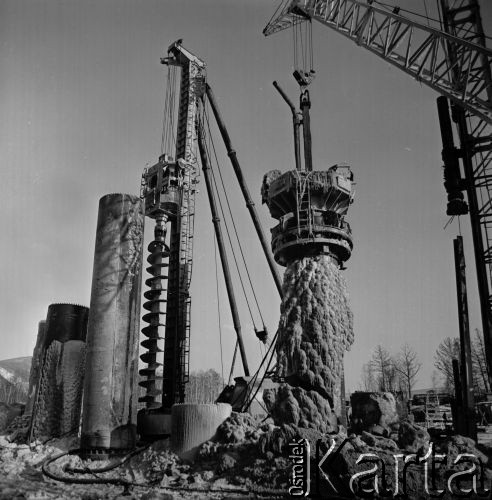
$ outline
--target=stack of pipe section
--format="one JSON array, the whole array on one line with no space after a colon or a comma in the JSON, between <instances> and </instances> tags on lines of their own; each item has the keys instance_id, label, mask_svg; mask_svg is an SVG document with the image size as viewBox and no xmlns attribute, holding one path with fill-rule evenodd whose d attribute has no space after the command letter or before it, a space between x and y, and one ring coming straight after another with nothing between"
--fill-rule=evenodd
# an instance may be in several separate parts
<instances>
[{"instance_id":1,"label":"stack of pipe section","mask_svg":"<svg viewBox=\"0 0 492 500\"><path fill-rule=\"evenodd\" d=\"M135 446L136 434L137 397L135 391L138 368L138 348L144 215L143 204L138 196L123 194L109 194L100 198L96 238L87 343L87 370L84 386L81 445L84 455L93 458L103 458L113 453L124 452Z\"/></svg>"},{"instance_id":2,"label":"stack of pipe section","mask_svg":"<svg viewBox=\"0 0 492 500\"><path fill-rule=\"evenodd\" d=\"M27 409L32 412L30 431L30 440L58 437L72 432L77 433L79 428L84 374L85 368L85 344L89 311L87 307L70 304L51 304L48 309L45 325L40 322L37 342L33 357L33 367L30 378L30 395ZM35 382L39 377L39 385Z\"/></svg>"}]
</instances>

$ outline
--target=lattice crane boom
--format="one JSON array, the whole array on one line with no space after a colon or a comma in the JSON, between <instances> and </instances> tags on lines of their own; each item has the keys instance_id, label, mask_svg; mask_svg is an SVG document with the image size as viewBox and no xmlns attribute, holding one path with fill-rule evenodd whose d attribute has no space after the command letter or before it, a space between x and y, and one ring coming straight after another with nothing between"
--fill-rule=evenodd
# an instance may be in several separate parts
<instances>
[{"instance_id":1,"label":"lattice crane boom","mask_svg":"<svg viewBox=\"0 0 492 500\"><path fill-rule=\"evenodd\" d=\"M467 191L478 280L485 348L488 361L489 378L492 384L492 254L492 77L491 72L492 52L486 45L477 0L440 0L444 27L443 31L402 16L398 7L389 10L371 0L288 0L279 10L262 32L267 36L306 21L315 20L345 36L449 99L453 102L453 120L457 126L460 148L455 149L456 162L461 159L463 167L463 179L457 174L455 186L458 190ZM452 207L448 204L448 215L463 215L468 208L463 204Z\"/></svg>"},{"instance_id":2,"label":"lattice crane boom","mask_svg":"<svg viewBox=\"0 0 492 500\"><path fill-rule=\"evenodd\" d=\"M482 68L485 60L490 65L492 61L492 51L483 46L457 37L401 16L396 9L392 12L375 5L357 0L291 0L265 28L263 33L267 36L290 27L296 23L309 19L313 19L333 29L409 74L417 80L459 103L469 111L479 116L488 123L492 125L492 105L484 97L484 91L492 93L492 88L487 87L482 77ZM458 63L463 77L461 88L456 88L453 73ZM448 45L454 46L461 54L459 61L451 61L448 56Z\"/></svg>"}]
</instances>

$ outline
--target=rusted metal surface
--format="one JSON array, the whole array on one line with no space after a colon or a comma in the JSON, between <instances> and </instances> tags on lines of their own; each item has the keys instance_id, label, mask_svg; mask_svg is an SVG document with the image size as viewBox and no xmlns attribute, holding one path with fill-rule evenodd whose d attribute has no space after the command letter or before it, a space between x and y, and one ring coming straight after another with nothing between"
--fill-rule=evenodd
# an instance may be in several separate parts
<instances>
[{"instance_id":1,"label":"rusted metal surface","mask_svg":"<svg viewBox=\"0 0 492 500\"><path fill-rule=\"evenodd\" d=\"M111 194L100 198L98 215L87 344L87 375L85 379L82 422L81 447L89 452L103 449L120 450L132 448L135 444L137 407L136 384L138 365L138 348L144 215L143 204L138 196L123 194Z\"/></svg>"},{"instance_id":2,"label":"rusted metal surface","mask_svg":"<svg viewBox=\"0 0 492 500\"><path fill-rule=\"evenodd\" d=\"M49 304L45 325L40 321L37 341L33 356L33 366L30 375L29 401L31 420L29 434L29 440L36 438L53 438L69 432L77 432L79 428L85 360L85 343L87 332L88 316L89 308L80 305L61 303Z\"/></svg>"},{"instance_id":3,"label":"rusted metal surface","mask_svg":"<svg viewBox=\"0 0 492 500\"><path fill-rule=\"evenodd\" d=\"M64 343L69 340L80 340L86 342L88 315L89 311L88 308L80 305L63 303L51 304L48 308L46 323L45 349L49 347L50 343L54 340Z\"/></svg>"},{"instance_id":4,"label":"rusted metal surface","mask_svg":"<svg viewBox=\"0 0 492 500\"><path fill-rule=\"evenodd\" d=\"M80 421L80 415L84 374L85 356L85 342L78 340L68 340L64 343L54 339L50 344L45 353L40 382L37 402L32 424L32 438L44 440L78 432Z\"/></svg>"}]
</instances>

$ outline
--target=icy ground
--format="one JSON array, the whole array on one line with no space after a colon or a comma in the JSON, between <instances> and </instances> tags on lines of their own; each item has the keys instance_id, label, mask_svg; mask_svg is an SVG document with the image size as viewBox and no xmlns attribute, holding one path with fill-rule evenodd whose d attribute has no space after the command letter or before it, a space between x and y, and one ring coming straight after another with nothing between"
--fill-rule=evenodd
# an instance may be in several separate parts
<instances>
[{"instance_id":1,"label":"icy ground","mask_svg":"<svg viewBox=\"0 0 492 500\"><path fill-rule=\"evenodd\" d=\"M144 500L173 499L203 499L282 498L286 496L287 479L286 475L287 465L284 458L261 452L258 447L258 440L269 428L267 424L263 429L250 427L249 422L238 422L229 429L224 427L220 442L206 442L199 449L197 458L193 464L186 463L169 450L167 440L157 442L131 457L120 466L106 472L91 472L90 469L100 469L120 461L116 459L96 461L83 460L76 454L62 456L45 467L49 473L69 480L65 482L53 480L43 473L43 465L48 459L77 448L79 443L77 437L54 439L44 444L36 442L29 445L9 442L7 436L0 436L0 500L25 499L75 499L79 500L112 499L140 499ZM119 484L95 484L91 481L102 481L108 478ZM76 484L72 480L87 480L89 484ZM69 471L71 469L85 469L85 473Z\"/></svg>"}]
</instances>

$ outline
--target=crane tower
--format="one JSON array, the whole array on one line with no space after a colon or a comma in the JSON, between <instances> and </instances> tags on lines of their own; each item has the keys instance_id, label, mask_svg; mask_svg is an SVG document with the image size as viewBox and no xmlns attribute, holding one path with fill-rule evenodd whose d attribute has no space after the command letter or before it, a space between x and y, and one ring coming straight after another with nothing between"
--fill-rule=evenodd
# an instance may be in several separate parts
<instances>
[{"instance_id":1,"label":"crane tower","mask_svg":"<svg viewBox=\"0 0 492 500\"><path fill-rule=\"evenodd\" d=\"M459 147L453 145L450 125L447 137L443 137L444 183L448 196L447 214L453 216L466 214L469 210L474 248L485 349L488 365L489 382L492 383L492 130L492 50L487 48L477 0L440 0L438 4L441 10L442 26L437 28L403 15L403 10L375 0L288 0L281 5L263 31L265 36L314 20L346 37L440 94L451 101L452 119L456 125ZM440 119L449 113L447 104L441 100L439 106ZM463 191L467 194L467 204L464 200Z\"/></svg>"}]
</instances>

